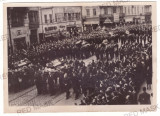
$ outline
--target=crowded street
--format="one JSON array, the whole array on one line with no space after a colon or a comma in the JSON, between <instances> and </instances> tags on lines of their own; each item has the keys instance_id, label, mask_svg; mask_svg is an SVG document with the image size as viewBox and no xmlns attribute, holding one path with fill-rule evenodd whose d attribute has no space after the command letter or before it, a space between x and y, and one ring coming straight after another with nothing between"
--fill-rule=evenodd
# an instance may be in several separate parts
<instances>
[{"instance_id":1,"label":"crowded street","mask_svg":"<svg viewBox=\"0 0 160 116\"><path fill-rule=\"evenodd\" d=\"M139 104L139 94L143 85L147 88L147 92L152 93L152 28L150 24L127 24L129 25L118 26L107 28L98 26L97 28L89 32L78 33L76 30L68 36L62 38L58 35L57 39L51 40L52 39L45 40L40 44L34 43L30 48L17 51L16 54L9 54L9 105L44 105L49 100L51 101L50 105L116 105Z\"/></svg>"}]
</instances>

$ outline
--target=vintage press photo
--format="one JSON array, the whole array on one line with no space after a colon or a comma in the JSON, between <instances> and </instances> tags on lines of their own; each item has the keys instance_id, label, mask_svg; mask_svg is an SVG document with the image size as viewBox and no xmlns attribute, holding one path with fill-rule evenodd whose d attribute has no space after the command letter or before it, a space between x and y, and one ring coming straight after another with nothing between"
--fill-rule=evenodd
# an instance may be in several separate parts
<instances>
[{"instance_id":1,"label":"vintage press photo","mask_svg":"<svg viewBox=\"0 0 160 116\"><path fill-rule=\"evenodd\" d=\"M7 76L4 80L4 112L9 113L14 112L18 113L39 112L76 112L85 111L89 112L102 111L139 111L146 107L151 107L154 112L152 106L156 104L156 32L155 28L156 24L156 2L128 2L95 2L59 3L8 3L4 4L4 24L4 34L7 38L4 42L4 76Z\"/></svg>"}]
</instances>

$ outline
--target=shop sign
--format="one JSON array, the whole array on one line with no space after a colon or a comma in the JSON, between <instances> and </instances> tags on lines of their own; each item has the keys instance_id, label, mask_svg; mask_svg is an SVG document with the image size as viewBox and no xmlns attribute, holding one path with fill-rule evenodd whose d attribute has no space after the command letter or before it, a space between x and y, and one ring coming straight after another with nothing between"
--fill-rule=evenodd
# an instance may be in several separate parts
<instances>
[{"instance_id":1,"label":"shop sign","mask_svg":"<svg viewBox=\"0 0 160 116\"><path fill-rule=\"evenodd\" d=\"M51 33L49 34L45 34L45 38L50 37L57 37L58 35L58 33Z\"/></svg>"},{"instance_id":2,"label":"shop sign","mask_svg":"<svg viewBox=\"0 0 160 116\"><path fill-rule=\"evenodd\" d=\"M45 37L51 37L52 36L51 32L50 34L45 34Z\"/></svg>"},{"instance_id":3,"label":"shop sign","mask_svg":"<svg viewBox=\"0 0 160 116\"><path fill-rule=\"evenodd\" d=\"M72 25L76 25L76 22L68 22L68 25L71 26Z\"/></svg>"},{"instance_id":4,"label":"shop sign","mask_svg":"<svg viewBox=\"0 0 160 116\"><path fill-rule=\"evenodd\" d=\"M45 37L51 37L57 35L58 31L58 27L56 26L48 26L50 27L46 27L44 28L45 32Z\"/></svg>"},{"instance_id":5,"label":"shop sign","mask_svg":"<svg viewBox=\"0 0 160 116\"><path fill-rule=\"evenodd\" d=\"M119 13L114 13L114 22L119 22Z\"/></svg>"},{"instance_id":6,"label":"shop sign","mask_svg":"<svg viewBox=\"0 0 160 116\"><path fill-rule=\"evenodd\" d=\"M52 33L57 32L58 29L57 26L51 26L49 27L45 27L45 33Z\"/></svg>"},{"instance_id":7,"label":"shop sign","mask_svg":"<svg viewBox=\"0 0 160 116\"><path fill-rule=\"evenodd\" d=\"M64 25L60 25L59 28L64 29L65 29L65 26Z\"/></svg>"},{"instance_id":8,"label":"shop sign","mask_svg":"<svg viewBox=\"0 0 160 116\"><path fill-rule=\"evenodd\" d=\"M28 33L29 35L29 30L28 32L27 28L20 28L16 29L11 29L12 38L16 38L25 37Z\"/></svg>"}]
</instances>

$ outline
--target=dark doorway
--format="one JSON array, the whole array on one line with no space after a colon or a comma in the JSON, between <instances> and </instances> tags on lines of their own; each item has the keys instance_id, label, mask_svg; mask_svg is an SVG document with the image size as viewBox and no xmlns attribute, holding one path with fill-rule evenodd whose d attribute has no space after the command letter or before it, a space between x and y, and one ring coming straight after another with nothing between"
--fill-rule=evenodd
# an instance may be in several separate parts
<instances>
[{"instance_id":1,"label":"dark doorway","mask_svg":"<svg viewBox=\"0 0 160 116\"><path fill-rule=\"evenodd\" d=\"M38 43L37 38L37 29L30 30L31 34L30 35L30 41L31 45L37 43Z\"/></svg>"},{"instance_id":2,"label":"dark doorway","mask_svg":"<svg viewBox=\"0 0 160 116\"><path fill-rule=\"evenodd\" d=\"M27 45L25 39L25 37L21 37L23 38L16 38L14 41L15 49L16 51L24 49L27 49Z\"/></svg>"},{"instance_id":3,"label":"dark doorway","mask_svg":"<svg viewBox=\"0 0 160 116\"><path fill-rule=\"evenodd\" d=\"M76 34L77 30L76 26L69 26L68 25L67 30L70 34L72 36Z\"/></svg>"}]
</instances>

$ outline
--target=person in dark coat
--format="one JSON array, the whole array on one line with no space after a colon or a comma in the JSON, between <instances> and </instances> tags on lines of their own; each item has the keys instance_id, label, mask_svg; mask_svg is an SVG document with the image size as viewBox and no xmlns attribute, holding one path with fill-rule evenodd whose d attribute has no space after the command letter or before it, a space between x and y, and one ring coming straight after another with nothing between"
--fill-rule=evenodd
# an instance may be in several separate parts
<instances>
[{"instance_id":1,"label":"person in dark coat","mask_svg":"<svg viewBox=\"0 0 160 116\"><path fill-rule=\"evenodd\" d=\"M140 94L138 100L140 104L151 104L150 97L150 93L149 95L146 91L146 87L143 87L143 93Z\"/></svg>"},{"instance_id":2,"label":"person in dark coat","mask_svg":"<svg viewBox=\"0 0 160 116\"><path fill-rule=\"evenodd\" d=\"M67 73L65 73L64 76L64 82L63 80L64 87L66 94L66 99L69 99L70 93L69 88L70 90L70 80Z\"/></svg>"},{"instance_id":3,"label":"person in dark coat","mask_svg":"<svg viewBox=\"0 0 160 116\"><path fill-rule=\"evenodd\" d=\"M72 76L73 74L72 79L72 83L74 91L76 95L75 96L75 100L78 99L80 92L80 88L79 75L80 77L79 73L77 76L75 71L74 73L73 71L73 73Z\"/></svg>"},{"instance_id":4,"label":"person in dark coat","mask_svg":"<svg viewBox=\"0 0 160 116\"><path fill-rule=\"evenodd\" d=\"M44 94L48 93L47 86L47 72L42 71L41 75L42 79L42 93Z\"/></svg>"},{"instance_id":5,"label":"person in dark coat","mask_svg":"<svg viewBox=\"0 0 160 116\"><path fill-rule=\"evenodd\" d=\"M40 71L40 68L39 71L35 73L35 83L37 90L37 94L39 94L37 95L42 94L42 79Z\"/></svg>"},{"instance_id":6,"label":"person in dark coat","mask_svg":"<svg viewBox=\"0 0 160 116\"><path fill-rule=\"evenodd\" d=\"M55 82L53 78L53 74L52 76L51 72L49 72L48 77L48 82L49 88L49 92L51 96L55 94L55 88L54 90Z\"/></svg>"}]
</instances>

